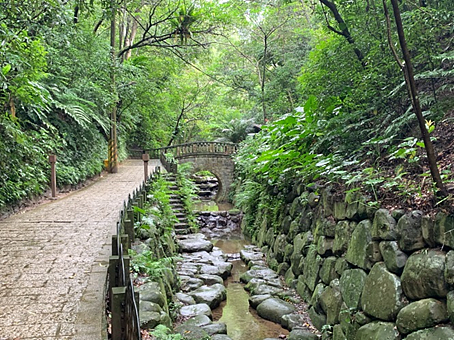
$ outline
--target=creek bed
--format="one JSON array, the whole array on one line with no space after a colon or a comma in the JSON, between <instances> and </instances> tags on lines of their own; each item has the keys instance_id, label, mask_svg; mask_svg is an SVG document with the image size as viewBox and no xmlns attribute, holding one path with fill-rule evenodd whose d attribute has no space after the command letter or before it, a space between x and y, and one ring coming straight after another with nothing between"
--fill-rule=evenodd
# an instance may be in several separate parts
<instances>
[{"instance_id":1,"label":"creek bed","mask_svg":"<svg viewBox=\"0 0 454 340\"><path fill-rule=\"evenodd\" d=\"M234 340L262 340L266 338L277 338L281 335L288 335L289 332L283 328L278 324L265 320L258 316L256 311L250 307L248 302L249 294L244 288L244 284L240 283L239 276L248 270L246 265L239 257L239 253L245 245L251 244L243 238L238 230L229 235L227 239L212 239L213 244L220 249L226 254L232 254L238 260L233 260L232 274L225 282L227 293L227 300L221 303L221 305L213 311L213 320L226 323L228 335Z\"/></svg>"}]
</instances>

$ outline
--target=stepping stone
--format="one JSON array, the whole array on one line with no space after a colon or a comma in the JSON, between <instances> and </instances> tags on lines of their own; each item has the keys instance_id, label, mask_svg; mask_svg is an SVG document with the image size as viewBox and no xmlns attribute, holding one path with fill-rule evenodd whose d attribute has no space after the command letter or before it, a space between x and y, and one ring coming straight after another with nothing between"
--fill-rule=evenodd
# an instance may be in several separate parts
<instances>
[{"instance_id":1,"label":"stepping stone","mask_svg":"<svg viewBox=\"0 0 454 340\"><path fill-rule=\"evenodd\" d=\"M207 304L203 303L199 303L201 304L197 304L186 306L181 307L180 312L180 314L184 317L194 317L198 315L204 315L210 318L211 320L212 316L212 312L210 308Z\"/></svg>"},{"instance_id":2,"label":"stepping stone","mask_svg":"<svg viewBox=\"0 0 454 340\"><path fill-rule=\"evenodd\" d=\"M257 306L257 311L258 315L263 318L274 322L282 325L285 323L283 319L284 314L285 315L291 314L295 311L295 307L291 304L280 299L276 298L267 299Z\"/></svg>"},{"instance_id":3,"label":"stepping stone","mask_svg":"<svg viewBox=\"0 0 454 340\"><path fill-rule=\"evenodd\" d=\"M213 249L213 245L210 241L206 240L202 234L193 234L192 237L186 236L187 237L177 239L177 243L180 249L180 252L185 252L189 253L201 251L210 251Z\"/></svg>"},{"instance_id":4,"label":"stepping stone","mask_svg":"<svg viewBox=\"0 0 454 340\"><path fill-rule=\"evenodd\" d=\"M197 303L205 303L209 305L211 309L218 307L220 303L226 299L226 291L225 287L221 284L215 284L211 286L203 286L189 293L193 297Z\"/></svg>"}]
</instances>

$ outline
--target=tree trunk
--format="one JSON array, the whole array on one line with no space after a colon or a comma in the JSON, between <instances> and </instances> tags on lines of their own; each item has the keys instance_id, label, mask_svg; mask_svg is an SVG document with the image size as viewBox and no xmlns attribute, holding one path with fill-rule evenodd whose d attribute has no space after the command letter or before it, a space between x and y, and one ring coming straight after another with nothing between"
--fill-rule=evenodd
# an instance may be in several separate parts
<instances>
[{"instance_id":1,"label":"tree trunk","mask_svg":"<svg viewBox=\"0 0 454 340\"><path fill-rule=\"evenodd\" d=\"M402 21L397 0L391 0L392 5L399 38L399 41L405 63L403 66L405 78L409 92L413 108L418 120L419 125L422 135L429 164L431 175L434 182L435 182L441 196L445 197L447 193L441 178L438 168L434 148L425 124L425 120L423 116L413 72L411 57L407 45L404 33ZM386 7L385 1L384 6Z\"/></svg>"},{"instance_id":2,"label":"tree trunk","mask_svg":"<svg viewBox=\"0 0 454 340\"><path fill-rule=\"evenodd\" d=\"M118 173L118 168L117 135L116 124L117 106L116 81L115 77L116 59L115 49L116 31L115 13L116 14L115 0L111 0L111 27L110 31L111 59L111 89L114 100L112 104L110 120L110 135L108 149L108 154L109 172L114 173Z\"/></svg>"},{"instance_id":3,"label":"tree trunk","mask_svg":"<svg viewBox=\"0 0 454 340\"><path fill-rule=\"evenodd\" d=\"M260 83L261 89L262 105L263 119L263 123L266 123L267 119L266 105L265 98L265 91L266 71L266 65L268 49L268 37L265 33L264 38L264 46L263 65L262 70L261 85Z\"/></svg>"},{"instance_id":4,"label":"tree trunk","mask_svg":"<svg viewBox=\"0 0 454 340\"><path fill-rule=\"evenodd\" d=\"M344 36L348 43L352 45L354 53L355 53L362 66L365 67L366 65L364 61L364 56L359 48L355 46L355 41L351 35L347 25L340 14L337 7L335 3L328 0L319 0L324 5L330 10L339 26L339 29L336 29L329 24L326 17L327 25L328 29L340 35Z\"/></svg>"}]
</instances>

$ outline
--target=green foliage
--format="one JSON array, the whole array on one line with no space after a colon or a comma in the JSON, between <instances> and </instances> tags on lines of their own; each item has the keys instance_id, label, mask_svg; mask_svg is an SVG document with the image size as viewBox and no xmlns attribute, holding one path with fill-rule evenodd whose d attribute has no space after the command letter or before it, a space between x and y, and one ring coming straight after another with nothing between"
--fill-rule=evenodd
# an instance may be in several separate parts
<instances>
[{"instance_id":1,"label":"green foliage","mask_svg":"<svg viewBox=\"0 0 454 340\"><path fill-rule=\"evenodd\" d=\"M157 340L183 340L184 338L179 334L173 334L171 329L170 329L164 325L158 325L151 333L152 336Z\"/></svg>"},{"instance_id":2,"label":"green foliage","mask_svg":"<svg viewBox=\"0 0 454 340\"><path fill-rule=\"evenodd\" d=\"M196 185L190 178L192 171L193 163L184 163L178 165L177 184L179 188L178 192L182 200L188 220L190 226L193 230L197 229L196 217L194 214L194 202L197 196L198 189Z\"/></svg>"},{"instance_id":3,"label":"green foliage","mask_svg":"<svg viewBox=\"0 0 454 340\"><path fill-rule=\"evenodd\" d=\"M174 224L178 221L176 218L170 205L170 189L169 191L170 182L166 181L162 176L158 176L152 183L148 197L150 202L151 208L147 212L157 218L157 223L160 229L166 234L170 234L173 229Z\"/></svg>"},{"instance_id":4,"label":"green foliage","mask_svg":"<svg viewBox=\"0 0 454 340\"><path fill-rule=\"evenodd\" d=\"M167 271L175 265L176 258L172 257L162 258L156 258L154 253L150 250L138 254L130 249L131 263L131 267L135 272L145 274L152 281L158 280L164 275L163 273Z\"/></svg>"}]
</instances>

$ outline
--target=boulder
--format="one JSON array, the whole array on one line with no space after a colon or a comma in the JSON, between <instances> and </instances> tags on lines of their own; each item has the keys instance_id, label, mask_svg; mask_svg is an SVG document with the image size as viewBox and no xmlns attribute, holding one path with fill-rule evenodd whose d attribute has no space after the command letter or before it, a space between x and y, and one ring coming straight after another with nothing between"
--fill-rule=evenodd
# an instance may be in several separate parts
<instances>
[{"instance_id":1,"label":"boulder","mask_svg":"<svg viewBox=\"0 0 454 340\"><path fill-rule=\"evenodd\" d=\"M257 267L256 269L252 269L247 271L240 276L240 281L244 283L248 283L253 279L261 279L266 280L277 279L278 277L277 273L270 269L265 267Z\"/></svg>"},{"instance_id":2,"label":"boulder","mask_svg":"<svg viewBox=\"0 0 454 340\"><path fill-rule=\"evenodd\" d=\"M412 254L408 259L401 277L403 290L406 296L413 300L422 299L432 297L436 298L440 297L445 298L448 292L448 287L444 276L446 255L443 251L430 250Z\"/></svg>"},{"instance_id":3,"label":"boulder","mask_svg":"<svg viewBox=\"0 0 454 340\"><path fill-rule=\"evenodd\" d=\"M400 310L404 305L401 283L400 279L396 275L389 272L384 263L376 263L365 280L364 286L361 297L361 305L364 312L371 316L381 320L390 321L394 320Z\"/></svg>"},{"instance_id":4,"label":"boulder","mask_svg":"<svg viewBox=\"0 0 454 340\"><path fill-rule=\"evenodd\" d=\"M206 251L208 252L212 250L213 244L208 240L207 240L203 234L192 234L190 235L182 236L176 241L179 247L181 252L189 252L187 253L202 251Z\"/></svg>"},{"instance_id":5,"label":"boulder","mask_svg":"<svg viewBox=\"0 0 454 340\"><path fill-rule=\"evenodd\" d=\"M452 250L446 254L446 259L445 270L444 274L446 283L452 287L453 285L454 287L454 251Z\"/></svg>"},{"instance_id":6,"label":"boulder","mask_svg":"<svg viewBox=\"0 0 454 340\"><path fill-rule=\"evenodd\" d=\"M308 195L307 199L309 206L313 208L317 206L320 200L320 196L315 194L316 193L312 192Z\"/></svg>"},{"instance_id":7,"label":"boulder","mask_svg":"<svg viewBox=\"0 0 454 340\"><path fill-rule=\"evenodd\" d=\"M396 224L396 220L392 217L390 212L386 209L378 209L374 216L372 227L371 235L374 240L396 240L397 235Z\"/></svg>"},{"instance_id":8,"label":"boulder","mask_svg":"<svg viewBox=\"0 0 454 340\"><path fill-rule=\"evenodd\" d=\"M283 322L282 326L287 329L291 330L300 328L303 324L307 323L307 316L302 314L299 314L298 311L297 312L290 314L284 315L282 318Z\"/></svg>"},{"instance_id":9,"label":"boulder","mask_svg":"<svg viewBox=\"0 0 454 340\"><path fill-rule=\"evenodd\" d=\"M302 210L303 206L302 202L300 197L296 197L293 201L290 208L289 213L292 218L295 218L300 211Z\"/></svg>"},{"instance_id":10,"label":"boulder","mask_svg":"<svg viewBox=\"0 0 454 340\"><path fill-rule=\"evenodd\" d=\"M292 220L292 217L289 215L286 215L282 221L281 226L281 230L286 234L288 234Z\"/></svg>"},{"instance_id":11,"label":"boulder","mask_svg":"<svg viewBox=\"0 0 454 340\"><path fill-rule=\"evenodd\" d=\"M356 315L352 314L351 310L345 309L343 309L339 314L340 325L342 330L343 335L344 335L347 340L354 339L356 339L356 335L357 331L361 325L357 322L356 317Z\"/></svg>"},{"instance_id":12,"label":"boulder","mask_svg":"<svg viewBox=\"0 0 454 340\"><path fill-rule=\"evenodd\" d=\"M447 246L454 249L454 214L449 215L440 211L436 216L435 220L434 231L434 237L437 243L441 245Z\"/></svg>"},{"instance_id":13,"label":"boulder","mask_svg":"<svg viewBox=\"0 0 454 340\"><path fill-rule=\"evenodd\" d=\"M290 266L287 262L283 262L279 264L276 271L278 275L283 276L284 276L286 272L287 272L290 267Z\"/></svg>"},{"instance_id":14,"label":"boulder","mask_svg":"<svg viewBox=\"0 0 454 340\"><path fill-rule=\"evenodd\" d=\"M179 292L175 294L175 297L181 302L186 305L193 305L195 304L195 300L190 295L183 293Z\"/></svg>"},{"instance_id":15,"label":"boulder","mask_svg":"<svg viewBox=\"0 0 454 340\"><path fill-rule=\"evenodd\" d=\"M194 299L198 303L205 303L212 309L216 308L220 303L226 299L226 290L224 286L220 284L215 284L211 286L203 286L189 293Z\"/></svg>"},{"instance_id":16,"label":"boulder","mask_svg":"<svg viewBox=\"0 0 454 340\"><path fill-rule=\"evenodd\" d=\"M281 288L264 283L256 285L253 289L250 289L252 295L264 295L269 294L275 296L273 295L278 295L284 293L285 291ZM246 290L250 287L245 287Z\"/></svg>"},{"instance_id":17,"label":"boulder","mask_svg":"<svg viewBox=\"0 0 454 340\"><path fill-rule=\"evenodd\" d=\"M325 236L330 238L334 238L335 236L335 230L336 224L335 220L331 216L327 217L319 216L315 221L314 235L316 239L321 236Z\"/></svg>"},{"instance_id":18,"label":"boulder","mask_svg":"<svg viewBox=\"0 0 454 340\"><path fill-rule=\"evenodd\" d=\"M340 279L340 289L342 296L343 300L349 309L350 308L356 309L359 307L362 293L367 275L365 271L361 269L352 269L344 271Z\"/></svg>"},{"instance_id":19,"label":"boulder","mask_svg":"<svg viewBox=\"0 0 454 340\"><path fill-rule=\"evenodd\" d=\"M429 216L423 216L421 221L421 225L423 238L427 245L431 248L435 247L437 242L436 239L434 229L435 224L433 219Z\"/></svg>"},{"instance_id":20,"label":"boulder","mask_svg":"<svg viewBox=\"0 0 454 340\"><path fill-rule=\"evenodd\" d=\"M321 310L320 299L321 296L326 287L327 286L322 283L319 283L315 288L311 298L308 302L318 310Z\"/></svg>"},{"instance_id":21,"label":"boulder","mask_svg":"<svg viewBox=\"0 0 454 340\"><path fill-rule=\"evenodd\" d=\"M296 265L295 266L295 269L298 269L304 254L306 256L310 245L313 243L314 239L312 234L309 230L308 232L303 233L296 236L293 242L293 247L294 247L291 258L292 264ZM301 274L301 272L299 271L294 271L296 276Z\"/></svg>"},{"instance_id":22,"label":"boulder","mask_svg":"<svg viewBox=\"0 0 454 340\"><path fill-rule=\"evenodd\" d=\"M262 295L253 295L249 297L248 302L249 300L249 304L252 308L256 309L258 305L267 299L271 298L272 297L271 294L264 294Z\"/></svg>"},{"instance_id":23,"label":"boulder","mask_svg":"<svg viewBox=\"0 0 454 340\"><path fill-rule=\"evenodd\" d=\"M285 247L287 243L286 236L286 234L280 234L276 239L274 243L273 249L274 255L275 253L275 258L278 262L282 262L284 259L285 254L284 253Z\"/></svg>"},{"instance_id":24,"label":"boulder","mask_svg":"<svg viewBox=\"0 0 454 340\"><path fill-rule=\"evenodd\" d=\"M318 338L319 337L315 334L307 330L303 329L295 329L291 331L287 337L287 340L317 340Z\"/></svg>"},{"instance_id":25,"label":"boulder","mask_svg":"<svg viewBox=\"0 0 454 340\"><path fill-rule=\"evenodd\" d=\"M396 241L382 241L379 245L382 256L386 266L389 271L398 275L400 275L402 272L408 258L408 257L405 253L401 251Z\"/></svg>"},{"instance_id":26,"label":"boulder","mask_svg":"<svg viewBox=\"0 0 454 340\"><path fill-rule=\"evenodd\" d=\"M205 274L201 274L196 277L202 280L204 284L209 286L214 284L216 283L223 284L223 279L222 277L218 275Z\"/></svg>"},{"instance_id":27,"label":"boulder","mask_svg":"<svg viewBox=\"0 0 454 340\"><path fill-rule=\"evenodd\" d=\"M342 275L344 271L350 268L349 264L344 257L340 257L336 259L335 270L338 275Z\"/></svg>"},{"instance_id":28,"label":"boulder","mask_svg":"<svg viewBox=\"0 0 454 340\"><path fill-rule=\"evenodd\" d=\"M400 338L399 333L397 332L395 324L386 322L382 322L378 321L379 322L372 322L365 325L359 328L356 334L356 339L361 340L399 340Z\"/></svg>"},{"instance_id":29,"label":"boulder","mask_svg":"<svg viewBox=\"0 0 454 340\"><path fill-rule=\"evenodd\" d=\"M319 271L323 260L318 254L316 249L313 248L309 250L306 258L303 273L304 271L304 281L309 289L313 291L319 279Z\"/></svg>"},{"instance_id":30,"label":"boulder","mask_svg":"<svg viewBox=\"0 0 454 340\"><path fill-rule=\"evenodd\" d=\"M416 331L420 329L429 328L448 320L448 315L445 303L435 299L431 298L416 301L408 305L401 310L397 316L396 324L400 333L407 334Z\"/></svg>"},{"instance_id":31,"label":"boulder","mask_svg":"<svg viewBox=\"0 0 454 340\"><path fill-rule=\"evenodd\" d=\"M320 332L325 324L326 326L326 314L320 311L318 311L312 306L308 311L308 313L313 324Z\"/></svg>"},{"instance_id":32,"label":"boulder","mask_svg":"<svg viewBox=\"0 0 454 340\"><path fill-rule=\"evenodd\" d=\"M296 286L296 290L299 295L301 296L304 301L309 301L312 295L312 291L308 288L304 281L304 276L302 275L301 274L298 278Z\"/></svg>"},{"instance_id":33,"label":"boulder","mask_svg":"<svg viewBox=\"0 0 454 340\"><path fill-rule=\"evenodd\" d=\"M203 265L200 269L200 274L214 275L222 277L222 279L227 279L227 277L231 274L232 264L227 262L217 262L216 265Z\"/></svg>"},{"instance_id":34,"label":"boulder","mask_svg":"<svg viewBox=\"0 0 454 340\"><path fill-rule=\"evenodd\" d=\"M137 292L139 292L140 296L140 300L145 301L154 302L152 303L157 303L159 306L164 307L166 301L166 297L164 292L163 294L161 291L160 284L156 282L147 282L142 285L136 288Z\"/></svg>"},{"instance_id":35,"label":"boulder","mask_svg":"<svg viewBox=\"0 0 454 340\"><path fill-rule=\"evenodd\" d=\"M420 210L416 210L406 214L400 218L397 225L398 237L398 242L400 249L405 252L410 252L424 248L425 242L422 234L421 221L423 214Z\"/></svg>"},{"instance_id":36,"label":"boulder","mask_svg":"<svg viewBox=\"0 0 454 340\"><path fill-rule=\"evenodd\" d=\"M447 295L447 310L449 318L451 323L454 323L454 291L450 291Z\"/></svg>"},{"instance_id":37,"label":"boulder","mask_svg":"<svg viewBox=\"0 0 454 340\"><path fill-rule=\"evenodd\" d=\"M341 325L337 324L333 327L333 329L332 340L348 340L342 329Z\"/></svg>"},{"instance_id":38,"label":"boulder","mask_svg":"<svg viewBox=\"0 0 454 340\"><path fill-rule=\"evenodd\" d=\"M336 224L335 229L335 233L333 247L333 252L337 255L341 255L347 251L348 245L352 235L353 231L358 223L354 222L350 222L343 220L345 221L340 221Z\"/></svg>"},{"instance_id":39,"label":"boulder","mask_svg":"<svg viewBox=\"0 0 454 340\"><path fill-rule=\"evenodd\" d=\"M326 236L321 236L318 238L317 245L317 253L323 256L327 256L332 255L332 252L334 240L333 238L325 237Z\"/></svg>"},{"instance_id":40,"label":"boulder","mask_svg":"<svg viewBox=\"0 0 454 340\"><path fill-rule=\"evenodd\" d=\"M346 260L352 264L363 269L369 269L371 266L369 261L367 258L367 249L369 244L372 240L371 233L371 222L368 220L362 220L356 227L352 234L351 240L350 240L346 256Z\"/></svg>"},{"instance_id":41,"label":"boulder","mask_svg":"<svg viewBox=\"0 0 454 340\"><path fill-rule=\"evenodd\" d=\"M335 192L333 188L331 187L327 187L321 190L321 202L323 206L324 215L327 216L333 215L334 213Z\"/></svg>"},{"instance_id":42,"label":"boulder","mask_svg":"<svg viewBox=\"0 0 454 340\"><path fill-rule=\"evenodd\" d=\"M224 334L216 334L211 337L211 340L233 340L230 337Z\"/></svg>"},{"instance_id":43,"label":"boulder","mask_svg":"<svg viewBox=\"0 0 454 340\"><path fill-rule=\"evenodd\" d=\"M442 327L435 327L418 331L410 334L404 339L408 340L450 340L454 339L454 330L450 327L444 326L440 326Z\"/></svg>"},{"instance_id":44,"label":"boulder","mask_svg":"<svg viewBox=\"0 0 454 340\"><path fill-rule=\"evenodd\" d=\"M263 318L280 324L284 324L282 317L285 315L291 314L295 311L295 307L291 304L280 299L276 298L271 298L264 301L257 306L257 312L259 316Z\"/></svg>"},{"instance_id":45,"label":"boulder","mask_svg":"<svg viewBox=\"0 0 454 340\"><path fill-rule=\"evenodd\" d=\"M160 324L164 314L165 314L159 304L148 301L140 301L139 306L140 323L141 327L151 329L155 327Z\"/></svg>"},{"instance_id":46,"label":"boulder","mask_svg":"<svg viewBox=\"0 0 454 340\"><path fill-rule=\"evenodd\" d=\"M333 325L339 322L339 313L341 309L342 303L342 296L339 287L339 282L336 278L336 280L332 281L329 287L328 287L321 293L320 298L320 305L323 310L326 314L327 318L326 319L326 324Z\"/></svg>"},{"instance_id":47,"label":"boulder","mask_svg":"<svg viewBox=\"0 0 454 340\"><path fill-rule=\"evenodd\" d=\"M200 326L193 325L191 324L183 323L175 328L175 331L181 335L186 340L193 340L210 339L210 335Z\"/></svg>"},{"instance_id":48,"label":"boulder","mask_svg":"<svg viewBox=\"0 0 454 340\"><path fill-rule=\"evenodd\" d=\"M372 265L383 260L379 246L379 242L377 241L371 241L368 245L366 249L366 255L368 260L371 264Z\"/></svg>"},{"instance_id":49,"label":"boulder","mask_svg":"<svg viewBox=\"0 0 454 340\"><path fill-rule=\"evenodd\" d=\"M202 326L202 327L209 335L220 334L227 334L227 327L225 323L212 323L205 326Z\"/></svg>"},{"instance_id":50,"label":"boulder","mask_svg":"<svg viewBox=\"0 0 454 340\"><path fill-rule=\"evenodd\" d=\"M334 213L333 215L336 220L343 220L346 218L347 214L347 203L344 201L338 201L334 202Z\"/></svg>"},{"instance_id":51,"label":"boulder","mask_svg":"<svg viewBox=\"0 0 454 340\"><path fill-rule=\"evenodd\" d=\"M199 315L205 315L209 317L211 320L212 316L212 313L210 307L205 303L201 303L197 304L191 305L181 307L180 312L180 313L183 317L187 317L190 318Z\"/></svg>"},{"instance_id":52,"label":"boulder","mask_svg":"<svg viewBox=\"0 0 454 340\"><path fill-rule=\"evenodd\" d=\"M202 280L197 278L184 276L180 276L181 284L181 290L184 292L188 292L197 289L202 286L203 286L203 282Z\"/></svg>"}]
</instances>

